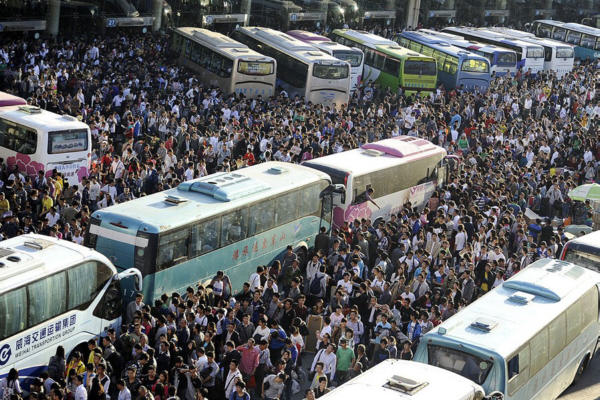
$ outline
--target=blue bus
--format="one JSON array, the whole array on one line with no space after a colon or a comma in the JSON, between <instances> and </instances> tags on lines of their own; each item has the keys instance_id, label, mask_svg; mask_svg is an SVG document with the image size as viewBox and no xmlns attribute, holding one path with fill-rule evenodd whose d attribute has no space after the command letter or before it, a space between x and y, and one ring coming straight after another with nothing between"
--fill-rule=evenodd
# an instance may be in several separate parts
<instances>
[{"instance_id":1,"label":"blue bus","mask_svg":"<svg viewBox=\"0 0 600 400\"><path fill-rule=\"evenodd\" d=\"M482 386L488 395L495 391L503 392L505 400L540 400L555 399L585 370L595 353L600 332L599 307L600 273L566 262L544 258L535 262L454 315L421 337L414 357L415 361L443 368L467 378Z\"/></svg>"},{"instance_id":2,"label":"blue bus","mask_svg":"<svg viewBox=\"0 0 600 400\"><path fill-rule=\"evenodd\" d=\"M402 46L425 55L435 58L437 62L438 72L438 82L444 85L447 90L462 87L467 90L484 92L488 89L491 77L490 70L490 63L486 58L471 52L452 45L445 41L427 33L411 31L407 31L399 34L396 41Z\"/></svg>"},{"instance_id":3,"label":"blue bus","mask_svg":"<svg viewBox=\"0 0 600 400\"><path fill-rule=\"evenodd\" d=\"M532 29L536 36L544 38L549 38L570 44L575 46L575 58L584 60L589 59L600 58L600 29L576 23L567 23L551 20L537 20L533 22Z\"/></svg>"},{"instance_id":4,"label":"blue bus","mask_svg":"<svg viewBox=\"0 0 600 400\"><path fill-rule=\"evenodd\" d=\"M508 74L515 75L517 68L517 56L515 51L510 49L493 45L468 40L460 36L444 32L441 32L428 29L421 29L417 31L434 36L449 43L450 44L463 49L487 58L491 65L490 72L496 76L502 76Z\"/></svg>"},{"instance_id":5,"label":"blue bus","mask_svg":"<svg viewBox=\"0 0 600 400\"><path fill-rule=\"evenodd\" d=\"M465 27L454 27L450 26L441 30L445 32L460 36L466 39L498 46L508 48L516 52L517 56L517 69L521 70L524 72L530 71L532 74L536 74L544 69L544 47L530 42L508 37L500 33L481 28Z\"/></svg>"},{"instance_id":6,"label":"blue bus","mask_svg":"<svg viewBox=\"0 0 600 400\"><path fill-rule=\"evenodd\" d=\"M181 292L194 283L208 283L220 269L228 275L236 292L259 265L267 265L284 254L288 245L292 246L301 259L305 258L321 226L330 226L332 197L325 201L332 181L326 173L299 165L276 162L267 162L228 173L222 172L183 182L174 188L95 211L86 236L86 245L105 255L120 270L135 267L142 272L144 298L151 301L158 298L164 293Z\"/></svg>"}]
</instances>

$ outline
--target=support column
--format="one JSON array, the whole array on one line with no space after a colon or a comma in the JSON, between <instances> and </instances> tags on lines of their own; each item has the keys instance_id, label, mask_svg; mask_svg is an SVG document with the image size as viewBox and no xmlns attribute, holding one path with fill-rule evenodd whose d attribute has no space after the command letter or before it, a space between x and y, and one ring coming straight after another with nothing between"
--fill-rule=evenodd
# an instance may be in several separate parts
<instances>
[{"instance_id":1,"label":"support column","mask_svg":"<svg viewBox=\"0 0 600 400\"><path fill-rule=\"evenodd\" d=\"M420 6L420 0L409 0L408 3L408 8L406 22L406 27L412 27L413 29L417 27L418 23Z\"/></svg>"},{"instance_id":2,"label":"support column","mask_svg":"<svg viewBox=\"0 0 600 400\"><path fill-rule=\"evenodd\" d=\"M154 18L152 27L152 31L157 33L160 29L162 24L163 6L163 1L161 0L153 0L153 16Z\"/></svg>"},{"instance_id":3,"label":"support column","mask_svg":"<svg viewBox=\"0 0 600 400\"><path fill-rule=\"evenodd\" d=\"M53 36L57 35L59 31L60 10L61 4L61 0L49 0L49 10L47 16L47 33Z\"/></svg>"},{"instance_id":4,"label":"support column","mask_svg":"<svg viewBox=\"0 0 600 400\"><path fill-rule=\"evenodd\" d=\"M241 0L241 8L240 12L246 15L246 18L243 24L243 26L247 26L248 25L251 11L251 0Z\"/></svg>"}]
</instances>

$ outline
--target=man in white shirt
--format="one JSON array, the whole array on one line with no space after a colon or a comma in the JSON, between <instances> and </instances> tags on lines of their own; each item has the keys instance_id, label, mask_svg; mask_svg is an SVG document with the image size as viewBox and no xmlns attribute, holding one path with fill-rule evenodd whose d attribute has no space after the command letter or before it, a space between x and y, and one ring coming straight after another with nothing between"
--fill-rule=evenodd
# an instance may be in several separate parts
<instances>
[{"instance_id":1,"label":"man in white shirt","mask_svg":"<svg viewBox=\"0 0 600 400\"><path fill-rule=\"evenodd\" d=\"M334 379L335 375L337 358L333 351L334 349L333 344L329 344L326 349L322 349L317 352L313 361L311 368L311 372L315 371L316 364L319 362L322 362L324 366L323 371L328 377L330 382Z\"/></svg>"},{"instance_id":2,"label":"man in white shirt","mask_svg":"<svg viewBox=\"0 0 600 400\"><path fill-rule=\"evenodd\" d=\"M120 379L117 383L117 389L119 390L118 399L119 400L131 400L131 394L128 388L127 388L123 379ZM78 400L77 397L76 400Z\"/></svg>"},{"instance_id":3,"label":"man in white shirt","mask_svg":"<svg viewBox=\"0 0 600 400\"><path fill-rule=\"evenodd\" d=\"M83 379L82 375L76 375L75 380L76 387L75 396L75 400L87 400L87 392L83 384ZM131 398L128 399L131 400Z\"/></svg>"},{"instance_id":4,"label":"man in white shirt","mask_svg":"<svg viewBox=\"0 0 600 400\"><path fill-rule=\"evenodd\" d=\"M192 180L194 177L194 170L193 163L189 163L188 166L189 167L185 170L184 175L186 181Z\"/></svg>"},{"instance_id":5,"label":"man in white shirt","mask_svg":"<svg viewBox=\"0 0 600 400\"><path fill-rule=\"evenodd\" d=\"M235 389L235 385L238 381L242 379L242 375L238 368L238 361L232 360L229 366L229 371L226 378L224 387L226 400L230 398L231 394Z\"/></svg>"}]
</instances>

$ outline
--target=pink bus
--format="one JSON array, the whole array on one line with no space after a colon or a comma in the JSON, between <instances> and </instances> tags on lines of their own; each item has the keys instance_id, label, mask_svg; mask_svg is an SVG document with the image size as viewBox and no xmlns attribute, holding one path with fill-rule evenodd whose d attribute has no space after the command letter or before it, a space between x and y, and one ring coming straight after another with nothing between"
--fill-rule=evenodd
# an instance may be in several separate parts
<instances>
[{"instance_id":1,"label":"pink bus","mask_svg":"<svg viewBox=\"0 0 600 400\"><path fill-rule=\"evenodd\" d=\"M26 100L17 96L12 95L8 93L2 92L0 90L0 107L19 106L27 105L27 104Z\"/></svg>"},{"instance_id":2,"label":"pink bus","mask_svg":"<svg viewBox=\"0 0 600 400\"><path fill-rule=\"evenodd\" d=\"M339 44L324 36L307 31L301 30L292 30L287 32L287 34L297 39L309 44L330 55L340 60L348 62L351 67L351 90L354 91L360 84L363 70L364 58L363 52L357 48L352 48Z\"/></svg>"}]
</instances>

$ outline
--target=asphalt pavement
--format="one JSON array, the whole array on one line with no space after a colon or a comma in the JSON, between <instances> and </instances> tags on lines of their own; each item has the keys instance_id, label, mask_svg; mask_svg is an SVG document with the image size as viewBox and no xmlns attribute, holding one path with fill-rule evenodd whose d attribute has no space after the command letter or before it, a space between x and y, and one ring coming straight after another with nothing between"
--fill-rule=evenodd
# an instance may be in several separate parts
<instances>
[{"instance_id":1,"label":"asphalt pavement","mask_svg":"<svg viewBox=\"0 0 600 400\"><path fill-rule=\"evenodd\" d=\"M596 354L592 361L584 372L579 382L573 385L564 392L559 398L559 400L595 400L600 399L600 352L596 352Z\"/></svg>"}]
</instances>

